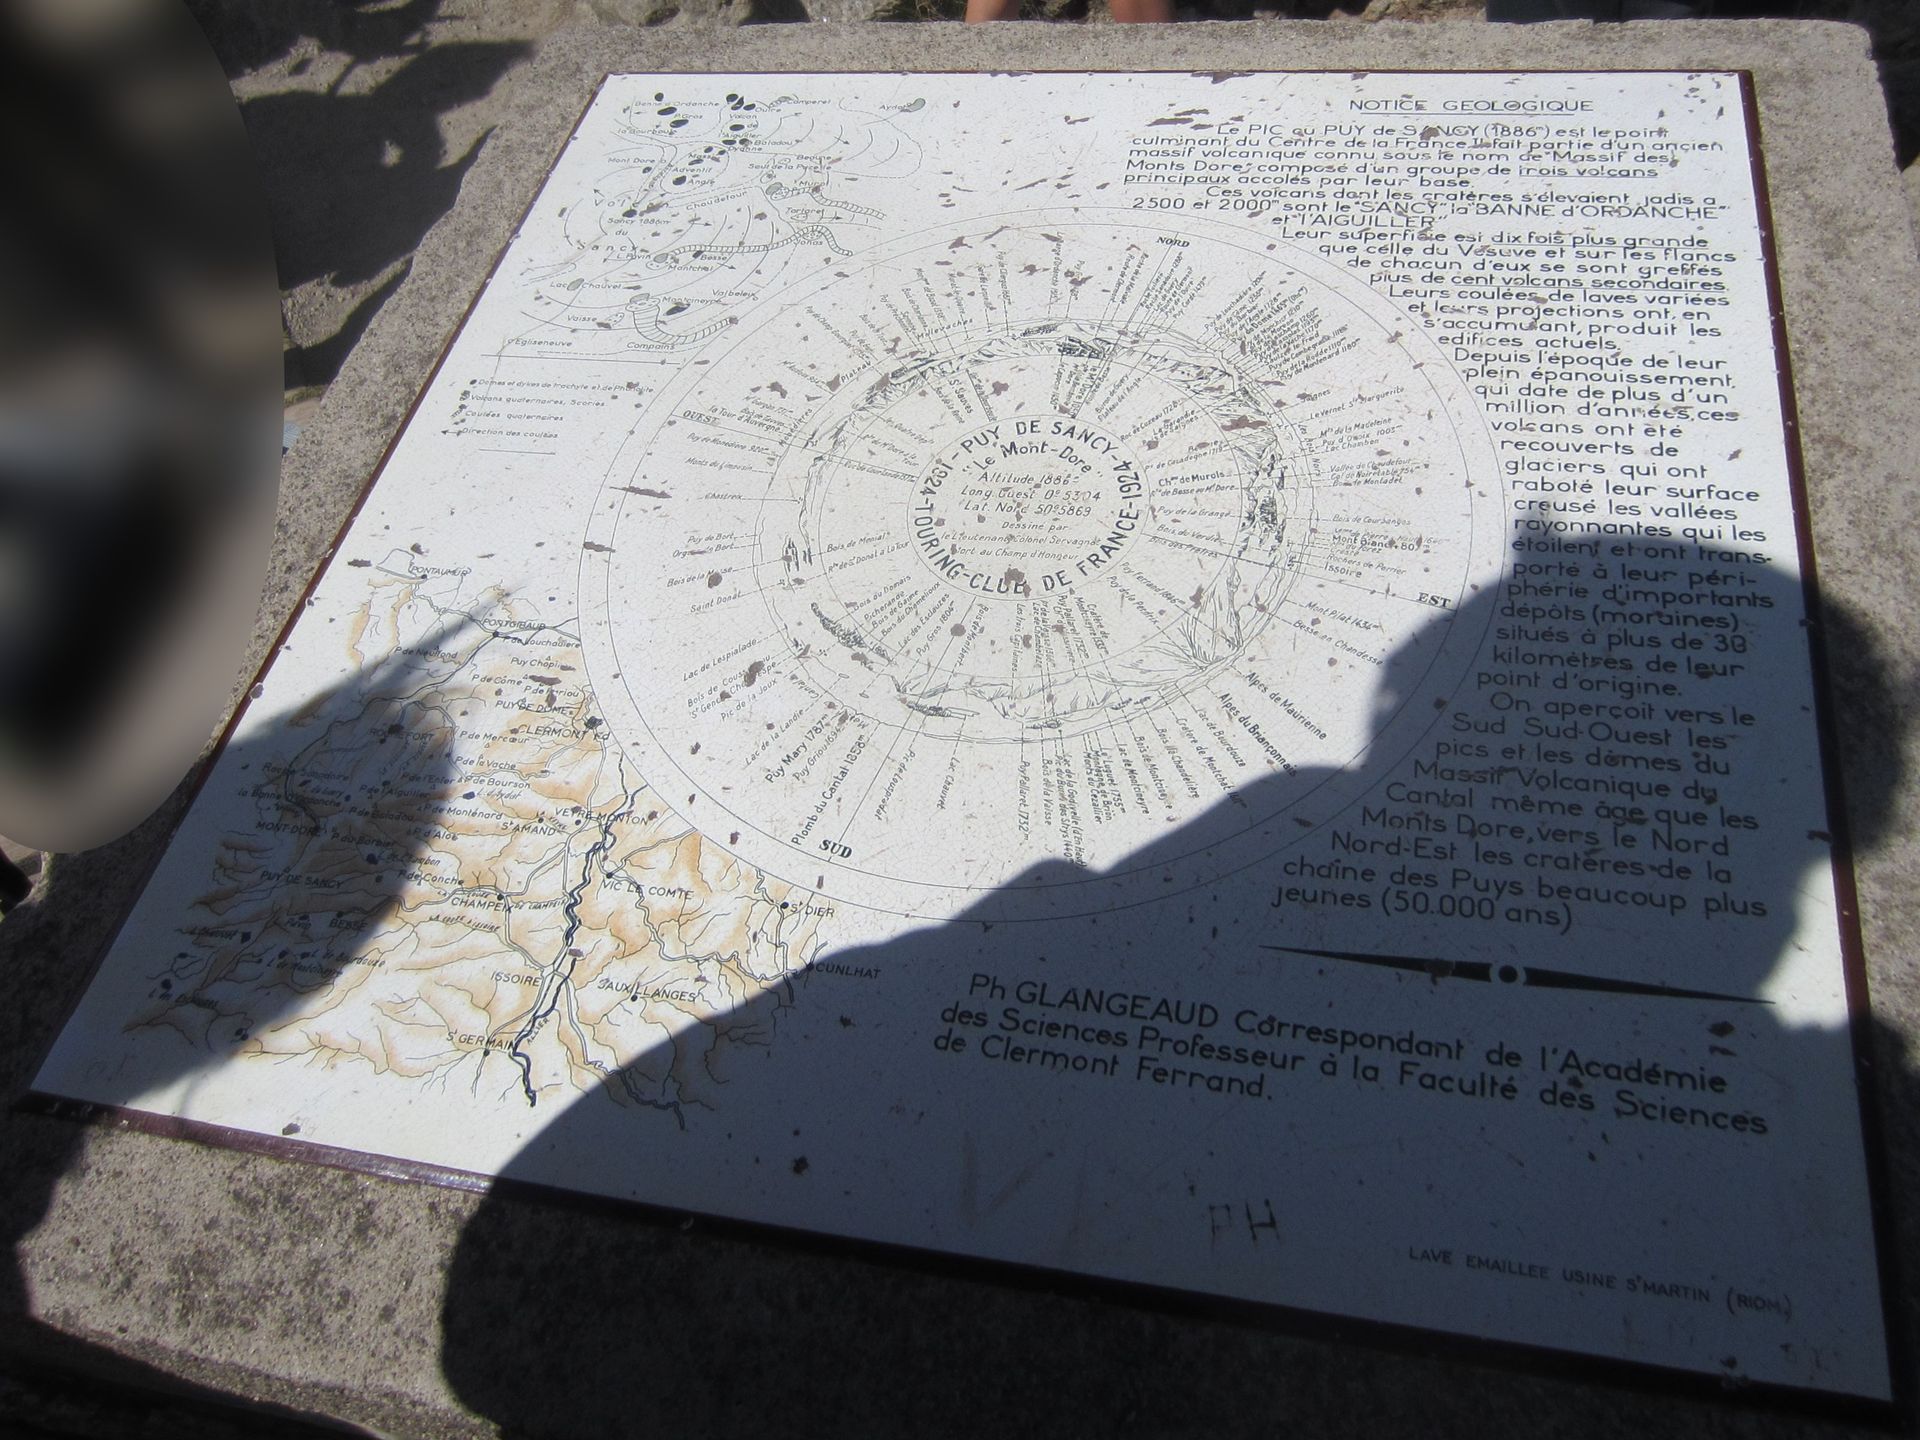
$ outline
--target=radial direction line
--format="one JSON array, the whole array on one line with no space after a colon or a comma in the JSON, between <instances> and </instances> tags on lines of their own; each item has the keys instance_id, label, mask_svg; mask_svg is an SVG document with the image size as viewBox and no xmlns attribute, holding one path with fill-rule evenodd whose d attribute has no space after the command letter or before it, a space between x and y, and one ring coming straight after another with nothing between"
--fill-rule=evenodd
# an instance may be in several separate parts
<instances>
[{"instance_id":1,"label":"radial direction line","mask_svg":"<svg viewBox=\"0 0 1920 1440\"><path fill-rule=\"evenodd\" d=\"M1267 945L1260 947L1276 953L1301 955L1425 974L1437 979L1459 979L1543 988L1771 1006L1773 1002L1757 997L1684 989L1634 981L1507 964L1452 960L1435 957L1409 957Z\"/></svg>"}]
</instances>

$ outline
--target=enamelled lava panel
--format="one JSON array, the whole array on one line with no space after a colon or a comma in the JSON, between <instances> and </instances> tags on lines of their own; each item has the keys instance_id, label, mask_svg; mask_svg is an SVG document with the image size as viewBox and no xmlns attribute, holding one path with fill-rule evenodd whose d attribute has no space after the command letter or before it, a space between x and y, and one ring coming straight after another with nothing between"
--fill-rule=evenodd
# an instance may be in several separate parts
<instances>
[{"instance_id":1,"label":"enamelled lava panel","mask_svg":"<svg viewBox=\"0 0 1920 1440\"><path fill-rule=\"evenodd\" d=\"M201 1126L872 1241L1843 1397L1887 1399L1890 1382L1850 1023L1862 1001L1825 783L1797 488L1746 95L1735 74L623 75L606 81L485 288L39 1080L39 1089Z\"/></svg>"}]
</instances>

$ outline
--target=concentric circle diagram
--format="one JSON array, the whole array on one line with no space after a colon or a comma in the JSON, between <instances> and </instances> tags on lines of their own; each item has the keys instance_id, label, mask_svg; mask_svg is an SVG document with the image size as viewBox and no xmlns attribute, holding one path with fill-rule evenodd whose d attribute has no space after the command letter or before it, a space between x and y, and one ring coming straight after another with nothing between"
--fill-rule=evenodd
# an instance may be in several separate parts
<instances>
[{"instance_id":1,"label":"concentric circle diagram","mask_svg":"<svg viewBox=\"0 0 1920 1440\"><path fill-rule=\"evenodd\" d=\"M1472 657L1487 617L1471 598L1500 569L1503 519L1492 448L1468 391L1417 329L1345 271L1245 232L1084 211L1014 215L931 233L830 265L754 310L650 405L595 507L582 574L588 658L609 725L642 774L741 858L830 897L893 914L1019 918L1078 913L1207 882L1322 826L1426 731Z\"/></svg>"}]
</instances>

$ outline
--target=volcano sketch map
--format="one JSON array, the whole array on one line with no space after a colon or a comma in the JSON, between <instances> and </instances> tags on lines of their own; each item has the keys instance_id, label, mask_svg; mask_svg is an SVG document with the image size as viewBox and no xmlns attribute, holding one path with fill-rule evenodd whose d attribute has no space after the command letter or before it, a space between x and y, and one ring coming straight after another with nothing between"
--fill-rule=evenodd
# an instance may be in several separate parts
<instances>
[{"instance_id":1,"label":"volcano sketch map","mask_svg":"<svg viewBox=\"0 0 1920 1440\"><path fill-rule=\"evenodd\" d=\"M36 1083L40 1091L267 1137L846 1236L1854 1399L1890 1389L1851 1028L1865 1006L1825 789L1795 487L1747 98L1731 74L620 75L607 79L510 243Z\"/></svg>"}]
</instances>

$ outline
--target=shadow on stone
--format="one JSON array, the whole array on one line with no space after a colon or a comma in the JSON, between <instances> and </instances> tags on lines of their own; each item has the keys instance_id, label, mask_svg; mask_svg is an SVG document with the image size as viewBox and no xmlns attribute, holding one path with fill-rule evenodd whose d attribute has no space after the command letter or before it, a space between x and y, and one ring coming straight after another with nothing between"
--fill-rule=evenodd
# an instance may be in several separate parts
<instances>
[{"instance_id":1,"label":"shadow on stone","mask_svg":"<svg viewBox=\"0 0 1920 1440\"><path fill-rule=\"evenodd\" d=\"M139 1084L159 1086L211 1067L313 996L332 956L356 953L366 924L393 905L429 842L407 817L450 801L446 716L416 689L419 675L405 659L361 674L225 753L237 784L252 774L259 822L282 834L337 812L342 792L285 764L288 752L338 744L338 759L313 768L351 774L362 814L302 842L297 861L319 873L355 870L366 904L331 928L284 926L274 910L278 884L257 869L256 833L230 835L202 872L211 906L202 918L229 938L175 939L176 954L143 954L138 967L153 984L141 1022L178 1030L177 1071L147 1074ZM55 860L40 891L0 923L0 974L36 977L16 1022L26 1034L49 1035L83 992L94 951L110 934L98 922L130 912L149 864L184 811L194 787L189 779L154 818L120 843ZM35 1393L55 1405L54 1372L82 1375L107 1424L119 1409L136 1416L169 1404L243 1407L248 1416L271 1415L260 1432L293 1437L319 1433L284 1410L184 1382L175 1374L61 1330L40 1319L26 1273L17 1260L0 1271L0 1337L10 1365L31 1364ZM87 1164L88 1106L21 1104L40 1057L11 1045L0 1058L0 1154L0 1236L15 1249L42 1224L55 1188L70 1169ZM162 1296L132 1293L133 1277L123 1278L128 1304L172 1308L183 1331L191 1330L197 1307L220 1309L225 1325L254 1326L245 1296L223 1285L224 1266L247 1242L208 1230ZM178 1212L178 1196L128 1196L128 1208L161 1228L198 1224ZM91 1274L109 1261L104 1254L76 1252L47 1261ZM197 1421L180 1435L238 1433ZM423 638L428 646L459 644L445 629ZM154 1393L114 1398L102 1385ZM248 986L257 998L243 1010L236 1001ZM383 859L379 875L364 860ZM103 1233L100 1245L125 1243Z\"/></svg>"},{"instance_id":2,"label":"shadow on stone","mask_svg":"<svg viewBox=\"0 0 1920 1440\"><path fill-rule=\"evenodd\" d=\"M324 90L293 88L245 97L240 107L266 192L283 292L317 280L347 290L378 282L325 339L299 336L298 383L323 384L333 379L358 336L405 275L404 265L432 225L451 208L464 177L486 143L488 131L457 155L447 153L439 118L488 93L533 47L518 41L429 42L426 26L442 16L443 0L411 0L399 5L292 0L254 7L225 0L199 0L193 8L229 75L244 75L314 44L344 61L344 71ZM359 72L377 65L382 78L368 86ZM301 74L308 62L298 60L290 73Z\"/></svg>"},{"instance_id":3,"label":"shadow on stone","mask_svg":"<svg viewBox=\"0 0 1920 1440\"><path fill-rule=\"evenodd\" d=\"M515 1438L686 1429L705 1435L803 1436L822 1433L1152 1435L1241 1433L1283 1414L1299 1434L1355 1437L1481 1425L1488 1391L1431 1358L1451 1348L1439 1335L1387 1340L1417 1353L1390 1360L1370 1347L1330 1355L1299 1335L1341 1334L1341 1321L1282 1322L1130 1290L1089 1296L1086 1282L1015 1270L916 1252L891 1252L541 1191L558 1180L644 1195L650 1168L673 1174L678 1126L732 1128L723 1109L655 1107L684 1067L683 1040L637 1057L600 1090L573 1101L516 1158L464 1232L452 1264L444 1310L443 1370L461 1400ZM1037 952L1063 984L1098 973L1149 929L1122 911L1066 923L1003 924L991 895L967 913L883 944L815 956L845 973L876 969L912 997L896 1013L933 1015L965 990L970 973L1026 965ZM912 1170L911 1202L950 1235L1007 1198L974 1193L974 1139L936 1118L947 1152L901 1121L902 1154L870 1137L864 1173L833 1173L824 1136L771 1142L790 1122L784 1111L755 1127L757 1214L778 1220L780 1185L851 1195L878 1175ZM1835 836L1840 856L1885 842L1891 799L1905 779L1898 742L1914 679L1889 674L1871 637L1842 606L1828 605L1824 626L1851 735L1870 737L1846 756L1853 840ZM1775 903L1721 934L1711 988L1756 995L1790 942L1798 865L1751 854L1746 886ZM1796 1073L1851 1064L1847 1030L1783 1029L1767 1006L1681 1000L1716 1037L1748 1029L1774 1064L1746 1078L1777 1099ZM1660 1402L1631 1390L1572 1390L1560 1379L1518 1372L1502 1379L1500 1405L1580 1418L1579 1433L1619 1433L1648 1421ZM1287 809L1268 815L1278 775L1125 860L1108 874L1164 865L1239 828L1288 844ZM1233 950L1241 966L1266 966L1280 1004L1330 1003L1310 961L1258 955L1257 934L1285 939L1284 923L1251 900L1277 854L1212 886L1260 909ZM830 999L832 982L801 972L771 987L735 1014L759 1044ZM920 1034L866 1035L858 1066L878 1088L930 1064ZM1911 1131L1920 1087L1895 1035L1877 1034L1882 1097ZM1374 714L1390 718L1432 663L1432 638L1419 636L1389 661ZM1757 577L1777 620L1767 642L1793 650L1799 585L1771 570ZM1424 1178L1384 1159L1369 1179L1418 1203ZM1051 861L1006 886L1103 878ZM1064 1156L1099 1146L1098 1137L1047 1132L1032 1141ZM1072 1216L1039 1214L1023 1200L1023 1213L1072 1244ZM1470 635L1490 620L1491 598L1481 598L1457 622ZM903 1083L895 1108L949 1103ZM1468 984L1424 973L1390 982L1403 988ZM1521 1361L1470 1350L1471 1359L1521 1372ZM1004 1173L1017 1157L981 1154L978 1165ZM823 1056L827 1087L846 1078L831 1056ZM1317 813L1288 785L1295 813Z\"/></svg>"},{"instance_id":4,"label":"shadow on stone","mask_svg":"<svg viewBox=\"0 0 1920 1440\"><path fill-rule=\"evenodd\" d=\"M411 260L397 266L391 276L362 298L353 308L332 335L311 345L289 345L283 353L283 384L289 390L326 383L338 374L346 359L380 309L398 289L410 272Z\"/></svg>"},{"instance_id":5,"label":"shadow on stone","mask_svg":"<svg viewBox=\"0 0 1920 1440\"><path fill-rule=\"evenodd\" d=\"M1670 18L1711 20L1744 19L1824 20L1859 25L1868 32L1889 106L1899 168L1904 169L1920 158L1920 6L1905 0L1485 0L1488 20L1526 22L1565 20L1625 21Z\"/></svg>"},{"instance_id":6,"label":"shadow on stone","mask_svg":"<svg viewBox=\"0 0 1920 1440\"><path fill-rule=\"evenodd\" d=\"M234 77L284 59L305 39L364 63L420 50L425 26L440 15L446 0L257 0L187 0L187 7L206 32L229 75Z\"/></svg>"},{"instance_id":7,"label":"shadow on stone","mask_svg":"<svg viewBox=\"0 0 1920 1440\"><path fill-rule=\"evenodd\" d=\"M803 0L747 0L747 7L741 23L747 25L798 23L807 22L811 18Z\"/></svg>"}]
</instances>

